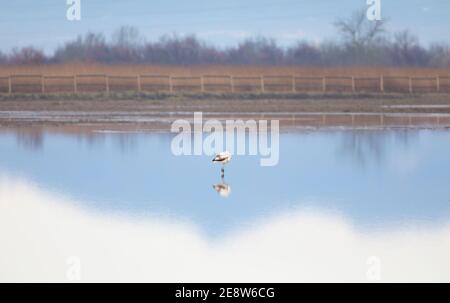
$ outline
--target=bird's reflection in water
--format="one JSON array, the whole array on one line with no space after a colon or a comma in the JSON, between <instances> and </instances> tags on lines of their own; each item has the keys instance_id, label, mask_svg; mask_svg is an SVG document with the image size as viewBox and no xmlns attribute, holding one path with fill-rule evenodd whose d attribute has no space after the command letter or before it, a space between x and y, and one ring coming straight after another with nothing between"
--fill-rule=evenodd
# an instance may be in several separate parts
<instances>
[{"instance_id":1,"label":"bird's reflection in water","mask_svg":"<svg viewBox=\"0 0 450 303\"><path fill-rule=\"evenodd\" d=\"M220 196L225 198L229 196L231 192L231 186L228 184L224 182L224 178L222 177L221 181L222 182L214 185L213 186L214 189Z\"/></svg>"},{"instance_id":2,"label":"bird's reflection in water","mask_svg":"<svg viewBox=\"0 0 450 303\"><path fill-rule=\"evenodd\" d=\"M218 183L214 185L213 186L214 189L220 196L225 198L229 196L231 192L231 186L225 182L224 177L224 169L222 166L221 171L221 183Z\"/></svg>"}]
</instances>

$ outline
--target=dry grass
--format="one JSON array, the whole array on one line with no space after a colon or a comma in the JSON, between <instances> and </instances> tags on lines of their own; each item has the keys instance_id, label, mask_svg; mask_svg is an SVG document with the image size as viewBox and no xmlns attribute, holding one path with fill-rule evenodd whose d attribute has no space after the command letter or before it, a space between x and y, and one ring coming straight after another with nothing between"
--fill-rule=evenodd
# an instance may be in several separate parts
<instances>
[{"instance_id":1,"label":"dry grass","mask_svg":"<svg viewBox=\"0 0 450 303\"><path fill-rule=\"evenodd\" d=\"M120 76L135 76L138 74L157 74L177 76L223 75L244 76L277 75L288 75L307 76L311 77L318 76L347 76L370 77L377 77L382 74L386 76L401 76L430 77L439 75L444 76L450 76L450 69L416 68L371 67L334 67L330 68L289 66L253 66L211 65L177 66L165 65L110 65L88 64L77 64L53 65L29 66L0 66L0 76L7 76L11 74L32 74L53 75L57 76L61 75L86 74L104 74Z\"/></svg>"},{"instance_id":2,"label":"dry grass","mask_svg":"<svg viewBox=\"0 0 450 303\"><path fill-rule=\"evenodd\" d=\"M386 91L405 93L410 91L410 82L409 77L413 77L414 92L436 92L437 83L436 76L443 76L440 84L441 92L450 92L450 69L412 68L370 67L335 67L331 68L286 66L246 66L212 65L179 66L163 65L127 65L67 64L65 65L16 66L0 66L0 92L8 93L8 78L3 78L12 75L43 75L50 78L45 78L45 93L74 92L74 86L73 75L91 75L77 78L77 86L78 92L98 92L105 91L107 86L103 75L109 75L109 91L136 91L138 87L137 75L161 75L161 77L141 77L141 86L143 91L169 91L170 85L167 76L172 76L172 83L175 92L184 91L195 92L201 90L201 80L199 76L204 76L203 84L206 91L213 92L230 92L233 86L234 92L256 92L261 91L261 76L264 76L264 87L267 92L288 92L293 90L292 76L296 77L295 92L319 92L323 90L322 76L327 76L326 90L332 92L350 92L354 90L360 92L380 92L380 75L385 76L384 85ZM19 93L41 93L41 77L14 77L12 92ZM229 75L234 78L232 85ZM352 77L357 77L353 85ZM288 77L271 77L269 76L290 76Z\"/></svg>"}]
</instances>

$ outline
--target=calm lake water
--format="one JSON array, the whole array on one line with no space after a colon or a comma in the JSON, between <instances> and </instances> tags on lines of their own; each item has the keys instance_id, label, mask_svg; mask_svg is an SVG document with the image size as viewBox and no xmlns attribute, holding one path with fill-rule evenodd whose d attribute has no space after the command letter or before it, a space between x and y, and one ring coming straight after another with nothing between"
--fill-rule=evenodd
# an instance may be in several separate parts
<instances>
[{"instance_id":1,"label":"calm lake water","mask_svg":"<svg viewBox=\"0 0 450 303\"><path fill-rule=\"evenodd\" d=\"M0 132L0 280L7 281L257 281L273 282L322 281L450 281L450 132L435 130L328 130L281 133L279 164L273 167L260 167L260 156L235 156L226 167L223 183L220 174L220 166L211 164L211 156L173 156L170 147L173 134L155 133L104 133L81 134ZM213 186L224 184L229 191L227 197L218 193Z\"/></svg>"}]
</instances>

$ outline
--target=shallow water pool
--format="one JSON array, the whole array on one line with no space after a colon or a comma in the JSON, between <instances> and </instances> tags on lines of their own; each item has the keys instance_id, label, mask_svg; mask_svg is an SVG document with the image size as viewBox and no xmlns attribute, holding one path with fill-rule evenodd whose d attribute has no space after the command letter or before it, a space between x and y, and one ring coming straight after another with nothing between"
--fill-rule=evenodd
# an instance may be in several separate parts
<instances>
[{"instance_id":1,"label":"shallow water pool","mask_svg":"<svg viewBox=\"0 0 450 303\"><path fill-rule=\"evenodd\" d=\"M59 132L4 131L0 135L0 239L2 243L0 281L72 281L71 266L78 264L81 270L74 278L86 281L257 281L273 282L327 281L450 281L450 131L408 129L386 130L324 130L281 133L278 166L260 167L260 156L235 156L225 169L225 178L221 179L219 166L211 164L211 156L173 156L170 147L173 134L142 132L93 132L87 135ZM226 194L216 192L218 185L226 188Z\"/></svg>"}]
</instances>

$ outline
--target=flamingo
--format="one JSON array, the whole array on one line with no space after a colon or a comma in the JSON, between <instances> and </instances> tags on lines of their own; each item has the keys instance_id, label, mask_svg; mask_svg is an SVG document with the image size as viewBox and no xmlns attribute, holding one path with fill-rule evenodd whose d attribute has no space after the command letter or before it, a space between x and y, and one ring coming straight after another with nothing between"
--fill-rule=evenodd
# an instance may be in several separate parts
<instances>
[{"instance_id":1,"label":"flamingo","mask_svg":"<svg viewBox=\"0 0 450 303\"><path fill-rule=\"evenodd\" d=\"M224 165L231 161L232 156L230 152L226 151L225 151L217 154L216 155L213 159L212 162L216 163L220 163L222 164L221 173L222 179L224 175Z\"/></svg>"}]
</instances>

